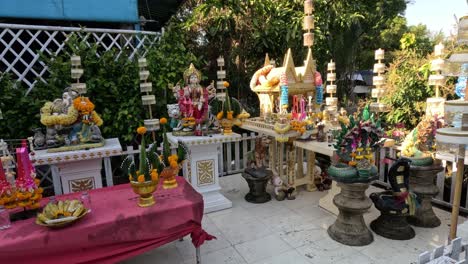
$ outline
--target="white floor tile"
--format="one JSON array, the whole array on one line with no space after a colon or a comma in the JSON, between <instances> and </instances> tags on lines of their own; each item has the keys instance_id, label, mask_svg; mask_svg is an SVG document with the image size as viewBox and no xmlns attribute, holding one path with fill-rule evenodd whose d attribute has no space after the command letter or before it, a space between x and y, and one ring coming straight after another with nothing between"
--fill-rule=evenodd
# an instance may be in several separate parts
<instances>
[{"instance_id":1,"label":"white floor tile","mask_svg":"<svg viewBox=\"0 0 468 264\"><path fill-rule=\"evenodd\" d=\"M293 248L291 247L276 235L271 235L259 239L239 244L234 246L241 256L249 263L253 263L266 258L270 258L285 252L292 250Z\"/></svg>"},{"instance_id":2,"label":"white floor tile","mask_svg":"<svg viewBox=\"0 0 468 264\"><path fill-rule=\"evenodd\" d=\"M347 257L359 252L353 248L349 246L343 245L335 241L328 237L322 239L298 248L296 249L300 254L304 256L308 259L310 263L319 263L321 264L334 263Z\"/></svg>"},{"instance_id":3,"label":"white floor tile","mask_svg":"<svg viewBox=\"0 0 468 264\"><path fill-rule=\"evenodd\" d=\"M378 263L374 260L359 252L358 253L348 256L336 262L333 263L337 264L374 264ZM404 264L402 263L406 264L406 262L400 262L400 263Z\"/></svg>"},{"instance_id":4,"label":"white floor tile","mask_svg":"<svg viewBox=\"0 0 468 264\"><path fill-rule=\"evenodd\" d=\"M310 264L305 256L301 255L295 250L291 250L275 256L273 256L256 262L253 264Z\"/></svg>"},{"instance_id":5,"label":"white floor tile","mask_svg":"<svg viewBox=\"0 0 468 264\"><path fill-rule=\"evenodd\" d=\"M143 254L130 259L120 263L123 264L152 264L156 263L173 264L178 264L183 263L183 259L180 256L174 243L170 243L165 245L161 247L150 251ZM194 246L192 249L195 252Z\"/></svg>"},{"instance_id":6,"label":"white floor tile","mask_svg":"<svg viewBox=\"0 0 468 264\"><path fill-rule=\"evenodd\" d=\"M318 219L326 217L333 216L334 215L321 208L317 205L307 205L299 208L294 208L293 211L300 215L304 218L304 220L314 219Z\"/></svg>"},{"instance_id":7,"label":"white floor tile","mask_svg":"<svg viewBox=\"0 0 468 264\"><path fill-rule=\"evenodd\" d=\"M294 248L297 248L314 242L322 239L326 236L328 236L326 230L314 224L310 223L308 224L300 225L293 229L288 231L284 231L279 233L280 237L290 245Z\"/></svg>"},{"instance_id":8,"label":"white floor tile","mask_svg":"<svg viewBox=\"0 0 468 264\"><path fill-rule=\"evenodd\" d=\"M205 254L201 254L201 263L205 264L246 264L245 260L241 257L237 251L232 247L227 247L229 248L222 249L211 253ZM190 259L183 262L185 264L196 264L195 259ZM162 263L166 264L167 263L161 262Z\"/></svg>"},{"instance_id":9,"label":"white floor tile","mask_svg":"<svg viewBox=\"0 0 468 264\"><path fill-rule=\"evenodd\" d=\"M272 233L262 222L254 218L250 221L246 221L234 223L230 223L222 222L216 223L217 226L231 244L234 245L258 239L266 236Z\"/></svg>"}]
</instances>

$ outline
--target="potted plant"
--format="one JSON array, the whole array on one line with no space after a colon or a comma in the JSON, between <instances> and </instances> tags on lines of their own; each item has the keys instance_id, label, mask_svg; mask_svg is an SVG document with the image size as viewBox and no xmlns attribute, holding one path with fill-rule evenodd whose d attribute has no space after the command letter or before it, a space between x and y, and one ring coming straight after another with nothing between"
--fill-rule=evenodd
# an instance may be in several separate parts
<instances>
[{"instance_id":1,"label":"potted plant","mask_svg":"<svg viewBox=\"0 0 468 264\"><path fill-rule=\"evenodd\" d=\"M328 174L338 180L352 182L366 181L371 177L377 175L377 169L374 164L374 152L383 145L383 132L379 120L376 121L369 111L369 106L365 106L361 116L356 117L350 116L348 123L341 122L341 131L334 146L338 155L339 159L338 163L330 166Z\"/></svg>"},{"instance_id":2,"label":"potted plant","mask_svg":"<svg viewBox=\"0 0 468 264\"><path fill-rule=\"evenodd\" d=\"M184 149L180 146L178 149L177 154L171 154L170 144L167 138L166 131L167 118L161 118L160 123L163 129L163 134L162 153L158 155L157 148L158 144L154 142L146 149L146 137L147 129L143 126L138 128L137 132L141 137L141 147L139 155L139 160L138 165L132 156L128 156L124 161L121 168L129 175L129 180L134 192L140 196L138 204L141 207L147 207L155 204L153 193L157 187L161 177L163 180L163 189L169 189L177 187L177 182L175 177L180 169L181 164L184 159L185 153Z\"/></svg>"},{"instance_id":3,"label":"potted plant","mask_svg":"<svg viewBox=\"0 0 468 264\"><path fill-rule=\"evenodd\" d=\"M403 143L401 155L411 160L411 164L409 182L411 190L418 195L421 200L421 205L416 211L415 215L408 217L408 222L416 226L425 227L436 227L441 224L440 220L435 214L432 208L431 200L439 191L435 183L436 175L444 169L435 158L435 137L437 129L443 127L443 123L441 119L436 116L425 116L421 122L408 134Z\"/></svg>"}]
</instances>

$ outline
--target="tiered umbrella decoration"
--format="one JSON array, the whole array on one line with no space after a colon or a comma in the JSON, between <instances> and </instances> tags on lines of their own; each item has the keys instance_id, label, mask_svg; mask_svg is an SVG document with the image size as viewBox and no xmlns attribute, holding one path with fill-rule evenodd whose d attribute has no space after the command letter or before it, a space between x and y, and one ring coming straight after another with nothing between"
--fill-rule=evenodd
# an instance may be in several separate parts
<instances>
[{"instance_id":1,"label":"tiered umbrella decoration","mask_svg":"<svg viewBox=\"0 0 468 264\"><path fill-rule=\"evenodd\" d=\"M81 57L76 55L72 55L74 56L71 56L71 76L75 81L76 82L71 84L72 89L77 92L81 96L87 92L87 90L86 83L80 83L80 79L84 72L84 71L81 67Z\"/></svg>"},{"instance_id":2,"label":"tiered umbrella decoration","mask_svg":"<svg viewBox=\"0 0 468 264\"><path fill-rule=\"evenodd\" d=\"M383 63L384 57L384 50L379 48L379 49L375 51L375 60L378 62L374 64L373 72L377 74L377 75L373 77L373 85L376 87L372 91L372 98L376 98L378 101L371 103L370 107L371 111L376 112L385 112L388 108L386 104L380 102L380 98L384 96L385 92L386 81L384 75L386 68L385 64Z\"/></svg>"},{"instance_id":3,"label":"tiered umbrella decoration","mask_svg":"<svg viewBox=\"0 0 468 264\"><path fill-rule=\"evenodd\" d=\"M312 15L314 10L313 1L314 0L308 0L304 1L304 12L305 14L303 24L303 30L306 31L303 35L304 39L304 46L308 47L309 49L313 46L314 40L314 32L310 32L314 30L314 16Z\"/></svg>"},{"instance_id":4,"label":"tiered umbrella decoration","mask_svg":"<svg viewBox=\"0 0 468 264\"><path fill-rule=\"evenodd\" d=\"M336 71L335 73L336 68L335 61L334 63L332 59L329 64L328 62L327 69L328 71L327 76L327 80L329 83L326 88L326 92L331 95L330 96L326 98L326 101L327 109L330 113L331 114L336 113L337 109L338 98L333 96L337 91L337 87L335 83L336 81Z\"/></svg>"},{"instance_id":5,"label":"tiered umbrella decoration","mask_svg":"<svg viewBox=\"0 0 468 264\"><path fill-rule=\"evenodd\" d=\"M219 68L219 69L217 72L217 76L218 80L217 83L217 87L218 91L216 95L219 100L223 102L225 102L226 98L226 90L225 83L224 79L226 78L226 71L222 68L225 66L225 62L223 57L221 55L217 60L217 64Z\"/></svg>"},{"instance_id":6,"label":"tiered umbrella decoration","mask_svg":"<svg viewBox=\"0 0 468 264\"><path fill-rule=\"evenodd\" d=\"M444 113L444 108L445 98L440 97L440 86L444 85L446 81L446 77L442 73L445 63L442 57L444 52L444 45L440 42L435 48L434 53L436 57L435 59L431 61L431 69L434 73L429 76L428 84L435 87L435 97L428 98L426 102L427 104L426 110L426 114L430 116L436 116L441 117Z\"/></svg>"},{"instance_id":7,"label":"tiered umbrella decoration","mask_svg":"<svg viewBox=\"0 0 468 264\"><path fill-rule=\"evenodd\" d=\"M147 81L150 74L147 68L147 62L146 58L141 58L137 60L140 69L139 74L141 83L140 84L140 91L143 95L142 96L142 104L148 108L148 112L149 118L144 120L144 125L147 130L152 132L153 140L155 140L155 135L154 131L158 130L160 128L159 123L159 119L154 119L152 112L152 105L156 105L156 99L154 94L151 94L152 90L152 82Z\"/></svg>"},{"instance_id":8,"label":"tiered umbrella decoration","mask_svg":"<svg viewBox=\"0 0 468 264\"><path fill-rule=\"evenodd\" d=\"M456 236L459 211L463 179L466 150L468 143L468 98L466 95L466 84L465 87L465 95L464 99L448 101L445 102L445 122L452 127L441 128L437 130L436 138L437 144L437 152L441 153L451 153L455 155L455 159L457 163L457 169L454 193L450 230L450 239L454 239ZM443 70L448 72L448 75L457 76L466 76L467 72L468 56L468 15L460 19L458 26L458 34L457 43L461 50L454 53L447 61L448 67Z\"/></svg>"}]
</instances>

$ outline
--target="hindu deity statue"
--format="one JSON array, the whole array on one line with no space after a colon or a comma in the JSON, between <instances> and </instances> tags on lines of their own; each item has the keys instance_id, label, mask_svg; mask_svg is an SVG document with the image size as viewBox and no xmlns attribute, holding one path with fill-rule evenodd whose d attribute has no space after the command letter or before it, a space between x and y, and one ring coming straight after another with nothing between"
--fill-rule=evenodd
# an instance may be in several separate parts
<instances>
[{"instance_id":1,"label":"hindu deity statue","mask_svg":"<svg viewBox=\"0 0 468 264\"><path fill-rule=\"evenodd\" d=\"M41 109L41 123L46 126L45 141L43 134L39 131L35 130L34 145L37 149L48 148L50 152L52 148L58 148L53 151L65 151L102 146L104 141L99 128L103 122L99 115L94 110L94 104L86 97L78 95L80 94L71 88L66 88L63 93L62 98L54 100L53 102L46 102Z\"/></svg>"},{"instance_id":2,"label":"hindu deity statue","mask_svg":"<svg viewBox=\"0 0 468 264\"><path fill-rule=\"evenodd\" d=\"M204 88L200 85L201 73L191 64L189 68L184 73L184 81L186 86L182 88L178 84L172 88L173 92L178 104L181 117L182 131L186 132L179 135L202 135L202 130L206 128L207 122L209 117L208 104L210 98L213 97L215 90L213 83L209 86Z\"/></svg>"}]
</instances>

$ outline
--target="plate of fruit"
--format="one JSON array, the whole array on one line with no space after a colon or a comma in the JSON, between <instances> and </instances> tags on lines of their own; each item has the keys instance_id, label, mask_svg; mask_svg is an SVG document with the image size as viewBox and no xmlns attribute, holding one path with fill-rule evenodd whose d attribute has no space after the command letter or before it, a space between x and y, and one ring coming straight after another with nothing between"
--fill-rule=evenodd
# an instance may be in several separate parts
<instances>
[{"instance_id":1,"label":"plate of fruit","mask_svg":"<svg viewBox=\"0 0 468 264\"><path fill-rule=\"evenodd\" d=\"M88 209L84 207L81 201L74 199L76 200L72 200L58 201L57 203L51 202L46 205L43 210L42 213L38 213L36 220L36 224L43 226L54 228L58 228L66 226L71 224L84 217L88 213Z\"/></svg>"}]
</instances>

